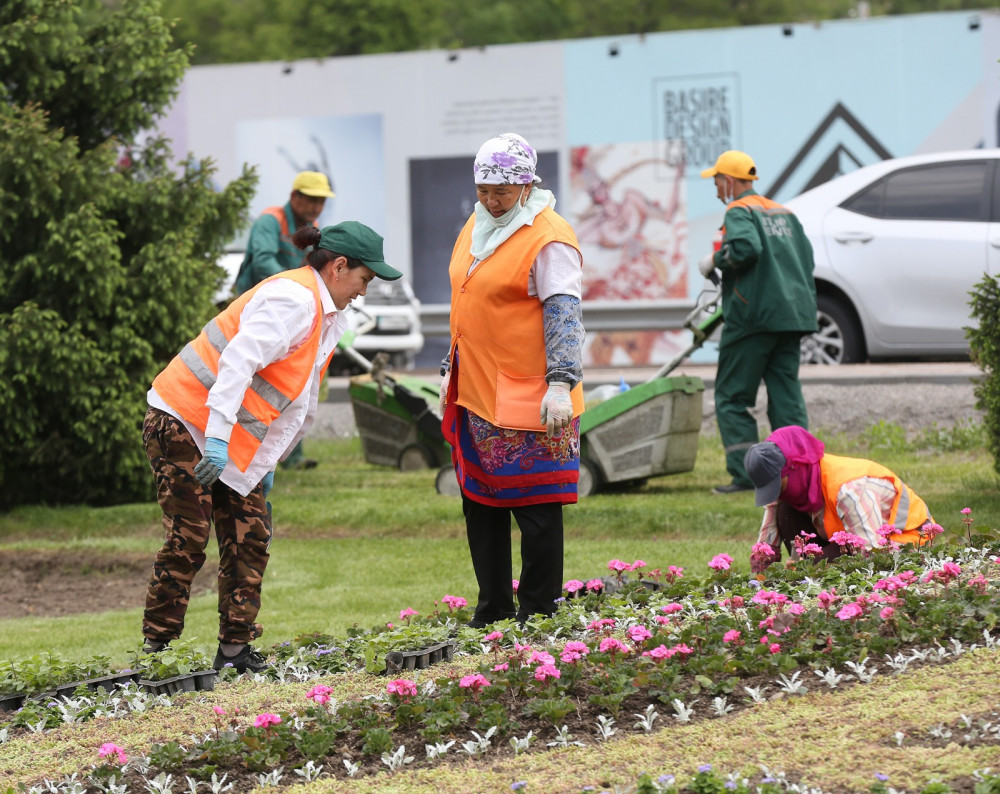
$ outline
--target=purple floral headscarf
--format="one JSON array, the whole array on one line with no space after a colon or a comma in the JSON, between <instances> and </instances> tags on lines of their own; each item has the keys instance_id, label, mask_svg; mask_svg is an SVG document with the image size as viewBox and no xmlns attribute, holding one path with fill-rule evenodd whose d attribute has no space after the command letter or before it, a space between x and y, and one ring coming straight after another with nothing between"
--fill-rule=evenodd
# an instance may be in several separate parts
<instances>
[{"instance_id":1,"label":"purple floral headscarf","mask_svg":"<svg viewBox=\"0 0 1000 794\"><path fill-rule=\"evenodd\" d=\"M524 138L514 133L504 133L485 142L480 148L475 159L474 172L476 184L506 184L525 185L542 181L535 174L537 163L537 154Z\"/></svg>"}]
</instances>

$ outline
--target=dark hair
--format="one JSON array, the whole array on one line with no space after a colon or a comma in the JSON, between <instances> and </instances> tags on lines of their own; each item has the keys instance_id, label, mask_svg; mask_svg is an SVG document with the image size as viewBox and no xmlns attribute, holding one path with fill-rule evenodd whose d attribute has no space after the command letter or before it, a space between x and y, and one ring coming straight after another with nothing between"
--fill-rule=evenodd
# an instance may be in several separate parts
<instances>
[{"instance_id":1,"label":"dark hair","mask_svg":"<svg viewBox=\"0 0 1000 794\"><path fill-rule=\"evenodd\" d=\"M362 266L364 263L357 259L326 249L316 247L321 238L321 230L313 226L301 226L293 234L292 241L295 246L302 250L312 247L313 249L306 254L304 258L307 264L319 271L329 262L341 256L347 260L348 267L352 269Z\"/></svg>"}]
</instances>

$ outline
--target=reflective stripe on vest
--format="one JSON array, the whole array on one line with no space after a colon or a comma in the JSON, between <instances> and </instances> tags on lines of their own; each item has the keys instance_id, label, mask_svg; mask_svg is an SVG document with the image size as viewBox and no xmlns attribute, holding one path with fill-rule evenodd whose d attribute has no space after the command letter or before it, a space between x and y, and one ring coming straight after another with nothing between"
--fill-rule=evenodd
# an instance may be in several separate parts
<instances>
[{"instance_id":1,"label":"reflective stripe on vest","mask_svg":"<svg viewBox=\"0 0 1000 794\"><path fill-rule=\"evenodd\" d=\"M241 295L221 313L206 324L196 339L186 345L154 380L153 387L178 416L202 430L206 430L209 410L206 404L209 390L216 384L219 358L233 336L239 331L242 310L262 284L278 278L287 278L309 289L315 297L316 315L309 335L300 347L281 360L272 363L253 376L236 413L236 422L230 442L230 457L241 471L245 471L264 438L273 420L288 408L301 393L315 364L322 327L322 301L312 268L307 266L272 276Z\"/></svg>"},{"instance_id":2,"label":"reflective stripe on vest","mask_svg":"<svg viewBox=\"0 0 1000 794\"><path fill-rule=\"evenodd\" d=\"M897 543L923 543L916 529L931 519L926 504L890 470L870 460L825 454L820 462L822 487L825 501L824 526L827 536L844 529L843 523L836 511L837 498L841 487L847 482L864 477L878 478L890 481L895 489L896 494L887 523L897 528L897 533L888 538Z\"/></svg>"}]
</instances>

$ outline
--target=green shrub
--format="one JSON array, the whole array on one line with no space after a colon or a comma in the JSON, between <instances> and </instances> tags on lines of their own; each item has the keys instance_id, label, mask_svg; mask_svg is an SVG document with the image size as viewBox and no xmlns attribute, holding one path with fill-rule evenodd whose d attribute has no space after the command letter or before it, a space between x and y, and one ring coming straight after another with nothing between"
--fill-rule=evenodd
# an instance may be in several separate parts
<instances>
[{"instance_id":1,"label":"green shrub","mask_svg":"<svg viewBox=\"0 0 1000 794\"><path fill-rule=\"evenodd\" d=\"M110 5L98 0L53 3L46 0L6 0L0 10L0 163L0 309L0 409L6 420L0 446L0 508L37 503L109 504L150 497L152 484L139 435L147 390L154 375L216 310L211 301L223 274L215 264L226 242L242 224L256 178L250 170L221 191L214 189L212 161L174 163L166 139L141 137L175 95L190 53L172 46L170 24L159 13L159 0L128 0Z\"/></svg>"},{"instance_id":2,"label":"green shrub","mask_svg":"<svg viewBox=\"0 0 1000 794\"><path fill-rule=\"evenodd\" d=\"M994 460L994 469L1000 474L1000 318L1000 281L986 274L971 294L970 302L972 318L978 322L978 327L966 327L966 335L969 341L971 360L985 373L975 386L976 406L985 412L984 420L987 446Z\"/></svg>"}]
</instances>

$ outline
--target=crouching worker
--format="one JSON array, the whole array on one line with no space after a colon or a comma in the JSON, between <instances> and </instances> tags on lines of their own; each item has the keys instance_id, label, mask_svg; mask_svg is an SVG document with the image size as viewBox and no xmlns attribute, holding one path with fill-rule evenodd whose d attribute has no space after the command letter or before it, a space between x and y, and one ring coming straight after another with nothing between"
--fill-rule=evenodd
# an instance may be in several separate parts
<instances>
[{"instance_id":1,"label":"crouching worker","mask_svg":"<svg viewBox=\"0 0 1000 794\"><path fill-rule=\"evenodd\" d=\"M267 662L249 643L263 632L256 621L272 531L267 499L276 466L309 430L316 413L320 386L336 344L348 327L344 309L377 276L392 281L402 275L383 261L382 238L367 226L351 221L319 229L307 225L294 232L293 243L302 250L311 247L302 267L277 273L241 295L204 327L152 382L143 429L144 444L155 479L166 539L153 564L142 623L146 652L157 652L182 634L193 578L206 560L205 550L213 522L220 557L218 576L219 646L213 667L233 666L238 672L263 670Z\"/></svg>"},{"instance_id":2,"label":"crouching worker","mask_svg":"<svg viewBox=\"0 0 1000 794\"><path fill-rule=\"evenodd\" d=\"M774 431L765 441L752 445L746 453L744 463L755 488L755 505L765 508L758 543L770 546L771 554L757 546L751 556L751 570L758 574L772 562L780 560L782 543L794 557L799 548L811 543L816 556L831 560L846 552L847 545L871 550L888 544L922 543L939 532L923 500L888 468L870 460L825 454L823 443L800 426L787 426ZM830 541L836 533L848 533L838 538L848 545Z\"/></svg>"}]
</instances>

